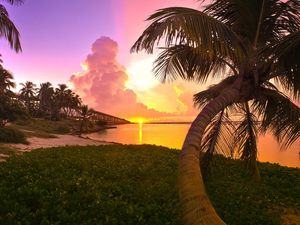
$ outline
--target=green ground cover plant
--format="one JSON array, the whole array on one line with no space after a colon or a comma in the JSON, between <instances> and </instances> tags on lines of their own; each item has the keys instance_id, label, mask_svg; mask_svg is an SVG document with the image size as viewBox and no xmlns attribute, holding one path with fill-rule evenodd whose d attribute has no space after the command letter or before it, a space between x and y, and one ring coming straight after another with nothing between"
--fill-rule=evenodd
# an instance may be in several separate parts
<instances>
[{"instance_id":1,"label":"green ground cover plant","mask_svg":"<svg viewBox=\"0 0 300 225\"><path fill-rule=\"evenodd\" d=\"M106 145L108 146L64 147L38 150L18 156L11 156L6 163L0 163L0 224L6 225L17 224L84 224L131 225L142 224L161 225L172 224L181 225L177 192L177 175L179 151L166 148L148 145ZM300 210L300 170L266 163L259 164L262 180L259 184L250 181L242 168L240 161L226 159L219 157L214 161L216 166L212 167L205 179L209 194L217 211L229 225L262 224L282 224L285 219L285 214L290 213L297 217Z\"/></svg>"},{"instance_id":2,"label":"green ground cover plant","mask_svg":"<svg viewBox=\"0 0 300 225\"><path fill-rule=\"evenodd\" d=\"M24 134L20 131L16 129L5 127L0 127L0 142L3 143L19 143L26 144L28 143Z\"/></svg>"}]
</instances>

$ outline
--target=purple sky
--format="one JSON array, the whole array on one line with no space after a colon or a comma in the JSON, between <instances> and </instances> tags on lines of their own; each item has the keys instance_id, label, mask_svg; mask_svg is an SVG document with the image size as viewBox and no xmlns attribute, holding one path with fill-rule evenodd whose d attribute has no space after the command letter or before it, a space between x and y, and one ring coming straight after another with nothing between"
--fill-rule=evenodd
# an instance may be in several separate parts
<instances>
[{"instance_id":1,"label":"purple sky","mask_svg":"<svg viewBox=\"0 0 300 225\"><path fill-rule=\"evenodd\" d=\"M121 63L126 65L129 61L129 48L147 25L145 18L157 9L170 6L197 6L196 0L154 0L145 2L141 0L29 0L24 0L24 4L17 6L6 5L11 18L21 33L21 42L23 50L22 54L17 54L11 51L5 40L0 40L1 53L5 68L9 69L14 75L17 82L22 82L27 80L31 80L37 83L47 81L58 83L67 82L69 78L72 74L81 70L80 64L85 58L90 51L90 47L95 40L102 36L107 36L116 41L119 45L120 52L118 56Z\"/></svg>"},{"instance_id":2,"label":"purple sky","mask_svg":"<svg viewBox=\"0 0 300 225\"><path fill-rule=\"evenodd\" d=\"M80 63L85 57L89 51L91 44L100 36L104 35L109 36L115 39L116 35L112 5L116 1L100 0L49 0L25 0L25 3L19 6L7 7L11 18L18 28L21 34L21 40L23 51L20 55L11 51L6 41L1 40L0 45L2 57L5 67L13 72L16 80L23 81L30 79L35 82L39 82L49 80L54 83L66 82L72 73L81 70Z\"/></svg>"}]
</instances>

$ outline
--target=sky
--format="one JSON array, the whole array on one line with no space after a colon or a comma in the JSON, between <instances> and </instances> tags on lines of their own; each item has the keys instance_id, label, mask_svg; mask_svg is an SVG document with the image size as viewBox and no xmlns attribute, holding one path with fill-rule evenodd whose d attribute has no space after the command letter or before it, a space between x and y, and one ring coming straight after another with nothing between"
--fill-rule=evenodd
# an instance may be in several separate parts
<instances>
[{"instance_id":1,"label":"sky","mask_svg":"<svg viewBox=\"0 0 300 225\"><path fill-rule=\"evenodd\" d=\"M171 120L190 121L198 113L198 109L194 108L192 100L193 94L204 89L203 85L180 80L170 83L161 84L152 74L152 64L155 59L156 55L148 55L144 53L130 54L130 48L149 23L146 18L160 8L176 6L199 8L199 2L195 0L153 0L149 1L133 0L51 0L24 0L24 4L17 6L6 5L12 20L19 30L21 35L22 53L18 54L12 51L5 40L0 40L1 53L4 67L12 72L17 84L30 80L37 84L49 81L54 85L66 83L77 93L81 96L83 102L96 110L131 120L142 118L146 120Z\"/></svg>"}]
</instances>

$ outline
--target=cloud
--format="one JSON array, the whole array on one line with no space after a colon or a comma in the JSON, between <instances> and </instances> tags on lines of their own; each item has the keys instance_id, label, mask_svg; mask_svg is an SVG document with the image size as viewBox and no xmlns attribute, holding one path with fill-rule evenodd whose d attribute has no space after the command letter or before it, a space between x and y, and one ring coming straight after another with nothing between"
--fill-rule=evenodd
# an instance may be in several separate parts
<instances>
[{"instance_id":1,"label":"cloud","mask_svg":"<svg viewBox=\"0 0 300 225\"><path fill-rule=\"evenodd\" d=\"M146 117L150 118L171 116L171 114L148 108L147 106L140 102L138 102L137 94L133 90L126 88L125 84L128 79L128 75L125 73L126 69L121 65L120 65L116 59L118 52L118 44L108 37L101 37L94 42L91 49L92 52L88 55L86 59L82 64L83 68L85 71L79 74L75 74L71 76L70 80L75 92L79 94L82 98L84 103L97 110L103 112L121 117L129 118L136 117Z\"/></svg>"}]
</instances>

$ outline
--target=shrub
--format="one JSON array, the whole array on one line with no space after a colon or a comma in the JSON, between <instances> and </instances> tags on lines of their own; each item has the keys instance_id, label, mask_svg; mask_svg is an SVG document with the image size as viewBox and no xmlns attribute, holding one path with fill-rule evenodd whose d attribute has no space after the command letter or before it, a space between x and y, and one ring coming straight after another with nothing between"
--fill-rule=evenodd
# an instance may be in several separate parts
<instances>
[{"instance_id":1,"label":"shrub","mask_svg":"<svg viewBox=\"0 0 300 225\"><path fill-rule=\"evenodd\" d=\"M30 120L18 120L14 123L17 125L21 126L25 126L30 124Z\"/></svg>"},{"instance_id":2,"label":"shrub","mask_svg":"<svg viewBox=\"0 0 300 225\"><path fill-rule=\"evenodd\" d=\"M8 128L0 127L0 142L9 143L19 143L28 144L28 143L24 134L20 131L10 128Z\"/></svg>"},{"instance_id":3,"label":"shrub","mask_svg":"<svg viewBox=\"0 0 300 225\"><path fill-rule=\"evenodd\" d=\"M59 127L55 128L54 132L55 130L55 133L64 134L71 132L70 131L69 127L65 126L57 126Z\"/></svg>"}]
</instances>

